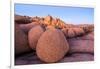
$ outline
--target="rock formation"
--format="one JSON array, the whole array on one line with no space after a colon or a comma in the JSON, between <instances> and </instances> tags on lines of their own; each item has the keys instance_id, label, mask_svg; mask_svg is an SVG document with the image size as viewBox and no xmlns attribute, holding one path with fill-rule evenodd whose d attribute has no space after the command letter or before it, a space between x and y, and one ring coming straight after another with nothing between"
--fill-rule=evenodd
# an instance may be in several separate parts
<instances>
[{"instance_id":1,"label":"rock formation","mask_svg":"<svg viewBox=\"0 0 100 69\"><path fill-rule=\"evenodd\" d=\"M15 24L15 48L14 46L15 50L15 55L17 55L28 52L32 51L30 47L29 46L28 42L28 38L26 34L21 30L18 24Z\"/></svg>"},{"instance_id":2,"label":"rock formation","mask_svg":"<svg viewBox=\"0 0 100 69\"><path fill-rule=\"evenodd\" d=\"M57 62L58 61L62 59L69 50L69 45L65 37L64 38L64 34L59 30L54 28L50 29L49 29L44 32L42 36L41 34L40 40L39 38L36 49L37 56L43 61L49 63Z\"/></svg>"},{"instance_id":3,"label":"rock formation","mask_svg":"<svg viewBox=\"0 0 100 69\"><path fill-rule=\"evenodd\" d=\"M15 41L18 41L16 42L15 43L15 49L18 49L14 51L16 52L14 53L20 54L20 52L24 52L23 53L33 49L37 51L33 51L34 55L29 55L31 56L27 58L24 56L20 56L26 59L26 61L21 58L22 59L17 58L15 64L22 64L39 63L43 63L48 62L46 63L57 62L65 62L82 61L89 61L94 60L93 55L94 57L94 25L92 24L81 24L77 25L71 24L66 23L59 18L53 18L53 17L49 15L45 17L41 17L35 16L36 17L23 16L15 15L15 27L18 25L18 28L15 28L15 30L15 31L20 29L22 31L18 32L15 32ZM51 32L52 30L53 32L55 28L57 31L52 33ZM58 30L62 33L62 35L57 32ZM29 59L32 58L30 63L29 61ZM54 55L50 57L49 55ZM47 32L48 30L50 32ZM46 42L50 41L49 42L49 43ZM69 45L66 45L67 43ZM46 31L47 33L45 34ZM66 43L65 41L66 39ZM64 43L65 45L63 45ZM41 54L42 52L42 56ZM30 45L27 45L28 44ZM23 48L24 47L26 48ZM63 49L64 48L66 49ZM26 63L23 63L24 62Z\"/></svg>"}]
</instances>

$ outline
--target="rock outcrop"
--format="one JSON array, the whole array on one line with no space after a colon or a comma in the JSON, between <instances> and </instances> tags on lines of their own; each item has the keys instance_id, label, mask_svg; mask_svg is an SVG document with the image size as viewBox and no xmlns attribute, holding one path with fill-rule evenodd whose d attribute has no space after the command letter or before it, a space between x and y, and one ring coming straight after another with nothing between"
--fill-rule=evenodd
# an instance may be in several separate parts
<instances>
[{"instance_id":1,"label":"rock outcrop","mask_svg":"<svg viewBox=\"0 0 100 69\"><path fill-rule=\"evenodd\" d=\"M31 17L27 16L15 15L15 20L14 18L15 22L16 23L21 24L25 24L33 22L32 21Z\"/></svg>"},{"instance_id":2,"label":"rock outcrop","mask_svg":"<svg viewBox=\"0 0 100 69\"><path fill-rule=\"evenodd\" d=\"M28 38L26 34L21 30L18 24L15 24L15 48L14 46L15 50L15 55L23 54L24 53L32 51L30 47L29 46L28 42Z\"/></svg>"},{"instance_id":3,"label":"rock outcrop","mask_svg":"<svg viewBox=\"0 0 100 69\"><path fill-rule=\"evenodd\" d=\"M67 62L84 61L93 61L94 59L94 25L92 24L78 24L80 25L69 24L65 23L65 22L58 18L53 18L53 17L49 15L45 17L40 17L36 16L36 17L23 16L15 15L15 39L16 43L15 41L15 55L17 54L21 54L20 56L17 56L15 59L15 64L18 65L35 64L40 64L47 62L45 63L56 62ZM61 36L60 36L58 32L50 33L49 31L45 36L45 32L49 30L53 30L56 29L63 33L62 34ZM63 42L64 38L67 42L66 41L65 44L67 43L68 45L69 49L64 49L62 48L67 48L67 45L64 45L63 44L64 40ZM49 57L50 60L47 60L47 59L50 54L53 55L54 55L54 59L52 61L53 56ZM59 54L63 52L64 50L63 55ZM33 51L29 53L28 52L28 51ZM42 54L42 59L41 56L41 52ZM63 34L63 40L62 38L61 40ZM46 42L51 41L48 43ZM39 26L38 27L38 28L35 27ZM16 32L16 31L20 31L18 32ZM48 37L48 38L46 37L47 35ZM46 52L47 54L47 55L45 54ZM18 28L17 26L18 24ZM43 31L42 29L43 27ZM62 51L60 52L58 51ZM52 36L49 36L50 35ZM26 52L28 53L25 53ZM22 54L21 53L24 53ZM58 59L55 59L56 58Z\"/></svg>"}]
</instances>

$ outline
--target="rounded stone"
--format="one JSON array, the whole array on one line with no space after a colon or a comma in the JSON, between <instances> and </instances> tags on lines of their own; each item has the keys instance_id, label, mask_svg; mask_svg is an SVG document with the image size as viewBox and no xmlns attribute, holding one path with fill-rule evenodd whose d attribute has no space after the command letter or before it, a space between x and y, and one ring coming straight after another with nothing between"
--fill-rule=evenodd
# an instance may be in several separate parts
<instances>
[{"instance_id":1,"label":"rounded stone","mask_svg":"<svg viewBox=\"0 0 100 69\"><path fill-rule=\"evenodd\" d=\"M28 39L30 47L34 50L35 50L37 43L38 40L44 31L44 29L39 25L34 27L28 32Z\"/></svg>"},{"instance_id":2,"label":"rounded stone","mask_svg":"<svg viewBox=\"0 0 100 69\"><path fill-rule=\"evenodd\" d=\"M15 53L16 55L27 52L31 51L31 49L28 44L28 40L27 36L20 28L18 24L15 24Z\"/></svg>"},{"instance_id":3,"label":"rounded stone","mask_svg":"<svg viewBox=\"0 0 100 69\"><path fill-rule=\"evenodd\" d=\"M68 52L69 48L68 42L67 41L64 35L60 30L56 29L48 29L50 30L46 30L42 35L38 41L36 49L37 56L43 61L49 63L57 62L58 61L63 58L66 53Z\"/></svg>"}]
</instances>

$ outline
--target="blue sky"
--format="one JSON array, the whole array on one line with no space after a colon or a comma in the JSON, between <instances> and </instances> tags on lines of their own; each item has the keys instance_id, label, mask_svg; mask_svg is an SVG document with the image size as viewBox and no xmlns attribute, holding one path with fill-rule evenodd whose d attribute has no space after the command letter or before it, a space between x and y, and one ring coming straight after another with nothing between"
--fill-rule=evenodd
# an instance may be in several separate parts
<instances>
[{"instance_id":1,"label":"blue sky","mask_svg":"<svg viewBox=\"0 0 100 69\"><path fill-rule=\"evenodd\" d=\"M58 6L54 6L42 5L28 4L15 4L15 14L23 15L34 16L38 16L43 17L48 15L49 14L50 15L61 19L67 23L81 24L84 23L82 24L87 23L89 24L94 23L94 9L92 8L86 8L78 7L74 7L62 6L64 7Z\"/></svg>"}]
</instances>

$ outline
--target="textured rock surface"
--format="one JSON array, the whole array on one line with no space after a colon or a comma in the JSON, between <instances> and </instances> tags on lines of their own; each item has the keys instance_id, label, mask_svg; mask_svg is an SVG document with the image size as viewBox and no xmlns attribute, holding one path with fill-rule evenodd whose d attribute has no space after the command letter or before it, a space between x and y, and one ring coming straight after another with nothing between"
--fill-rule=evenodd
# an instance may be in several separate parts
<instances>
[{"instance_id":1,"label":"textured rock surface","mask_svg":"<svg viewBox=\"0 0 100 69\"><path fill-rule=\"evenodd\" d=\"M15 15L15 23L24 24L30 23L33 22L37 24L42 25L46 27L47 26L52 26L56 28L63 29L67 29L67 32L66 30L64 31L67 36L65 37L76 37L76 36L88 33L94 30L94 25L92 24L88 25L90 24L79 24L81 25L68 24L58 18L53 18L53 17L49 15L45 17L39 17L35 16L37 17L33 17L25 16ZM26 27L26 30L23 31L27 31L27 29ZM29 27L27 26L29 29L30 27L29 25Z\"/></svg>"},{"instance_id":2,"label":"textured rock surface","mask_svg":"<svg viewBox=\"0 0 100 69\"><path fill-rule=\"evenodd\" d=\"M66 57L63 57L65 58L60 61L61 62L76 62L89 61L93 61L94 59L94 55L86 53L75 53Z\"/></svg>"},{"instance_id":3,"label":"textured rock surface","mask_svg":"<svg viewBox=\"0 0 100 69\"><path fill-rule=\"evenodd\" d=\"M58 62L59 63L71 62L75 62L88 61L93 61L94 59L94 55L87 53L74 53L70 55L66 55L63 59ZM45 64L45 62L43 62L35 55L37 54L29 53L27 54L25 54L21 56L16 58L15 61L15 65L23 65L36 64Z\"/></svg>"},{"instance_id":4,"label":"textured rock surface","mask_svg":"<svg viewBox=\"0 0 100 69\"><path fill-rule=\"evenodd\" d=\"M25 35L25 34L20 28L18 24L16 24L15 27L15 40L16 38L15 43L15 53L16 55L20 54L31 51L31 48L29 48L27 35Z\"/></svg>"},{"instance_id":5,"label":"textured rock surface","mask_svg":"<svg viewBox=\"0 0 100 69\"><path fill-rule=\"evenodd\" d=\"M20 28L27 34L28 34L29 30L37 25L35 22L31 22L33 23L25 24L19 24Z\"/></svg>"},{"instance_id":6,"label":"textured rock surface","mask_svg":"<svg viewBox=\"0 0 100 69\"><path fill-rule=\"evenodd\" d=\"M25 54L16 58L15 61L15 65L21 65L34 64L43 64L45 62L43 62L36 56L35 52L30 53L26 54Z\"/></svg>"},{"instance_id":7,"label":"textured rock surface","mask_svg":"<svg viewBox=\"0 0 100 69\"><path fill-rule=\"evenodd\" d=\"M15 15L14 19L15 17L15 22L19 24L26 24L32 22L32 21L31 17L27 16Z\"/></svg>"},{"instance_id":8,"label":"textured rock surface","mask_svg":"<svg viewBox=\"0 0 100 69\"><path fill-rule=\"evenodd\" d=\"M69 48L68 42L67 41L65 37L64 36L64 35L60 30L56 29L52 28L54 29L50 29L44 32L38 41L37 45L36 50L37 55L42 61L50 63L59 61L59 60L63 58L66 53L68 52Z\"/></svg>"},{"instance_id":9,"label":"textured rock surface","mask_svg":"<svg viewBox=\"0 0 100 69\"><path fill-rule=\"evenodd\" d=\"M35 50L36 48L37 43L41 35L43 34L44 30L40 25L33 27L28 33L28 37L29 45L31 48Z\"/></svg>"},{"instance_id":10,"label":"textured rock surface","mask_svg":"<svg viewBox=\"0 0 100 69\"><path fill-rule=\"evenodd\" d=\"M81 49L83 52L78 51L78 49L75 49L75 51L69 54L66 54L65 57L57 63L61 62L63 63L63 62L81 62L81 61L93 61L94 60L94 55L92 54L93 52L91 53L91 50L89 54L89 51L88 52L85 50L83 51L83 49L87 49L87 47L84 48L84 46L82 44L79 44L79 48L82 48L82 46L83 46L83 49ZM32 53L24 54L23 55L18 57L15 59L15 63L16 65L27 65L27 64L44 64L44 62L41 61L36 55L36 54L33 54L33 52ZM70 42L70 40L74 42L74 39L76 39L78 41L79 40L79 42L83 43L83 41L87 41L87 40L91 42L92 41L94 40L94 36L93 35L95 33L91 32L90 34L87 34L88 35L82 36L82 37L77 37L77 38L69 39L69 42ZM94 45L93 44L91 44L92 46L91 47L94 48ZM84 45L86 45L88 43L84 42ZM82 45L81 47L80 45ZM75 51L77 51L76 53ZM90 45L90 43L89 44ZM94 42L93 43L94 43ZM77 44L77 43L76 44ZM74 44L73 45L74 45ZM77 46L78 47L78 46ZM93 46L93 47L92 47Z\"/></svg>"},{"instance_id":11,"label":"textured rock surface","mask_svg":"<svg viewBox=\"0 0 100 69\"><path fill-rule=\"evenodd\" d=\"M84 36L75 38L68 39L68 41L70 48L69 52L71 53L76 52L83 52L94 53L94 35L91 33Z\"/></svg>"},{"instance_id":12,"label":"textured rock surface","mask_svg":"<svg viewBox=\"0 0 100 69\"><path fill-rule=\"evenodd\" d=\"M90 32L93 31L94 31L94 25L92 24L82 24L76 25L72 24L68 24L58 18L53 18L53 17L49 15L45 17L33 17L25 16L15 15L15 25L16 23L15 30L15 54L16 58L15 56L15 64L18 65L35 64L46 63L44 62L43 61L39 59L39 55L38 58L36 52L27 52L31 50L28 46L28 38L27 40L28 32L29 32L31 28L36 27L36 25L40 25L41 26L46 30L50 30L57 29L62 30L65 36L66 36L66 40L68 41L69 46L69 50L67 54L65 54L65 56L57 62L68 62L85 61L90 61L94 60L94 32ZM44 48L42 48L41 53L46 51L46 52L50 51L49 54L49 55L47 53L47 57L50 56L52 59L52 55L51 57L50 55L50 52L54 52L54 55L56 54L58 53L59 54L56 57L56 58L60 58L58 56L59 56L60 53L60 55L61 58L61 53L65 51L65 50L61 49L63 48L61 47L64 41L61 40L63 39L58 39L62 37L57 35L60 35L56 33L53 33L51 38L49 40L44 38L41 42L42 43ZM35 34L34 35L30 34L35 37L31 40L31 41L35 39L37 39L36 41L32 42L33 43L31 49L34 45L34 49L37 44L38 39L39 38L38 36L40 32L39 33L39 28L31 32ZM49 49L55 49L51 51L49 50ZM19 55L16 56L16 54L21 54ZM50 47L49 45L51 44L52 46ZM54 40L50 40L52 39L54 38ZM49 43L46 42L50 41ZM60 50L60 52L57 52ZM54 48L51 47L53 46ZM20 28L19 26L20 24ZM38 32L36 32L37 30ZM48 34L47 36L49 36ZM44 42L45 39L45 43ZM33 49L32 51L34 51ZM53 57L54 59L55 57ZM47 43L47 46L46 44ZM24 53L25 52L27 53Z\"/></svg>"}]
</instances>

